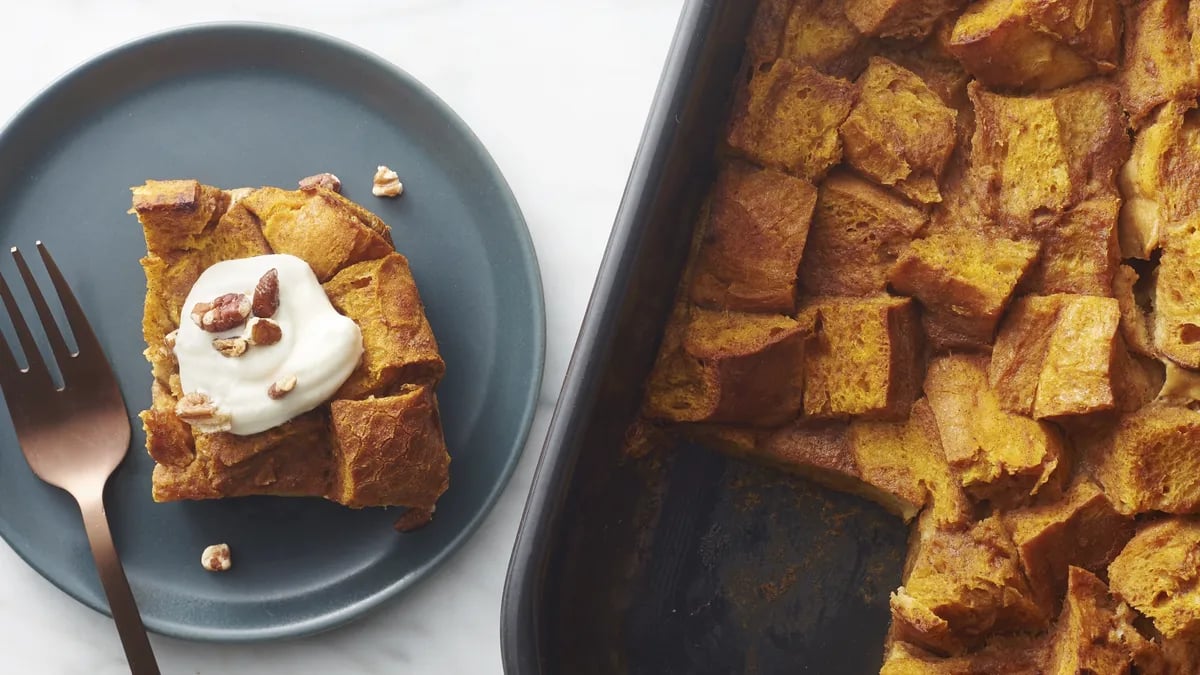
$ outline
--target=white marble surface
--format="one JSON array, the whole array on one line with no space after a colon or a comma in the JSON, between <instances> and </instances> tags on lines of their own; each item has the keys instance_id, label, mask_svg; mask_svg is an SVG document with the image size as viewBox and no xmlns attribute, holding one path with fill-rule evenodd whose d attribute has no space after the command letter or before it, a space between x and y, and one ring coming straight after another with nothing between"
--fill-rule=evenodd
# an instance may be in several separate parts
<instances>
[{"instance_id":1,"label":"white marble surface","mask_svg":"<svg viewBox=\"0 0 1200 675\"><path fill-rule=\"evenodd\" d=\"M210 645L152 637L164 673L346 673L487 674L500 672L499 608L506 567L532 472L683 0L213 0L191 3L146 0L16 0L5 4L0 22L0 63L5 64L0 97L0 118L8 118L52 79L95 54L140 35L183 24L219 20L262 20L311 28L354 42L400 65L435 90L479 135L507 176L528 221L541 260L548 320L546 368L540 403L526 452L506 492L479 532L432 577L350 627L302 640L250 646ZM65 596L25 565L7 546L0 546L0 673L127 673L112 622Z\"/></svg>"}]
</instances>

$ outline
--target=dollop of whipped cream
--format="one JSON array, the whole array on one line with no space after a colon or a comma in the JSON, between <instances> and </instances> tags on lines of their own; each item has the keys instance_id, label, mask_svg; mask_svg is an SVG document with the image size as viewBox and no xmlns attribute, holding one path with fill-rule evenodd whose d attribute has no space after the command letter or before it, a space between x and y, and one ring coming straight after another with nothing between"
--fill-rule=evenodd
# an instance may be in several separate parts
<instances>
[{"instance_id":1,"label":"dollop of whipped cream","mask_svg":"<svg viewBox=\"0 0 1200 675\"><path fill-rule=\"evenodd\" d=\"M332 395L357 367L363 351L362 336L356 322L336 312L308 263L292 255L273 254L220 262L203 271L185 300L174 345L183 392L206 394L221 413L231 416L231 434L249 435L270 429L318 406ZM197 303L208 303L227 293L242 293L252 299L258 282L271 268L278 271L278 309L270 318L280 326L282 336L276 344L251 346L238 356L225 356L213 346L214 339L241 337L246 324L217 333L205 331L190 316ZM295 387L284 396L273 399L268 393L273 384L295 377Z\"/></svg>"}]
</instances>

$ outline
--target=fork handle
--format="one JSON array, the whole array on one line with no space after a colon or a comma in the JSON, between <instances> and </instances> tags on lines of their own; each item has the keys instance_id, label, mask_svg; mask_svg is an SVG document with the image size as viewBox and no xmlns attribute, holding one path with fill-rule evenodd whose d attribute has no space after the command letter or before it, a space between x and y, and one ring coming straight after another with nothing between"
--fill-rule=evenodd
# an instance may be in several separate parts
<instances>
[{"instance_id":1,"label":"fork handle","mask_svg":"<svg viewBox=\"0 0 1200 675\"><path fill-rule=\"evenodd\" d=\"M132 675L160 675L159 669L133 596L116 551L103 503L103 487L94 495L76 495L82 514L86 531L97 569L104 590L123 646Z\"/></svg>"}]
</instances>

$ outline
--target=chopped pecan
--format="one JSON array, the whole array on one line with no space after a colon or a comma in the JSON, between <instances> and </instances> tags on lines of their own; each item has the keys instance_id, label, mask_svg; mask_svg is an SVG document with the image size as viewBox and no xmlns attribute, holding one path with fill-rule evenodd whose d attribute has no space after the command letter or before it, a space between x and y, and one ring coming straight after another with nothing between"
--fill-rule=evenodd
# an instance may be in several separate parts
<instances>
[{"instance_id":1,"label":"chopped pecan","mask_svg":"<svg viewBox=\"0 0 1200 675\"><path fill-rule=\"evenodd\" d=\"M341 181L336 175L327 172L306 177L299 181L299 189L306 191L315 190L319 188L325 188L337 193L341 192Z\"/></svg>"},{"instance_id":2,"label":"chopped pecan","mask_svg":"<svg viewBox=\"0 0 1200 675\"><path fill-rule=\"evenodd\" d=\"M177 417L203 432L212 433L230 430L232 422L231 417L228 413L220 412L214 402L206 394L195 392L186 394L177 402L175 409Z\"/></svg>"},{"instance_id":3,"label":"chopped pecan","mask_svg":"<svg viewBox=\"0 0 1200 675\"><path fill-rule=\"evenodd\" d=\"M163 339L164 343L168 350L173 351L176 345L176 341L178 333L178 329L175 329L165 335Z\"/></svg>"},{"instance_id":4,"label":"chopped pecan","mask_svg":"<svg viewBox=\"0 0 1200 675\"><path fill-rule=\"evenodd\" d=\"M205 313L212 309L213 304L209 302L200 302L193 307L190 313L190 317L195 324L202 327L202 320Z\"/></svg>"},{"instance_id":5,"label":"chopped pecan","mask_svg":"<svg viewBox=\"0 0 1200 675\"><path fill-rule=\"evenodd\" d=\"M262 318L272 317L279 308L279 296L278 273L276 268L272 268L262 275L257 283L254 293L252 307L254 316Z\"/></svg>"},{"instance_id":6,"label":"chopped pecan","mask_svg":"<svg viewBox=\"0 0 1200 675\"><path fill-rule=\"evenodd\" d=\"M251 300L243 293L229 293L216 298L211 304L211 308L204 312L200 321L200 327L209 332L222 332L241 325L251 313Z\"/></svg>"},{"instance_id":7,"label":"chopped pecan","mask_svg":"<svg viewBox=\"0 0 1200 675\"><path fill-rule=\"evenodd\" d=\"M293 391L297 383L297 376L291 375L274 382L268 389L268 396L272 399L280 399Z\"/></svg>"},{"instance_id":8,"label":"chopped pecan","mask_svg":"<svg viewBox=\"0 0 1200 675\"><path fill-rule=\"evenodd\" d=\"M396 172L384 165L379 165L373 179L372 194L378 197L396 197L401 195L403 191L403 185L400 181Z\"/></svg>"},{"instance_id":9,"label":"chopped pecan","mask_svg":"<svg viewBox=\"0 0 1200 675\"><path fill-rule=\"evenodd\" d=\"M282 331L278 323L271 319L254 317L247 322L243 337L250 346L266 346L278 343L282 337Z\"/></svg>"},{"instance_id":10,"label":"chopped pecan","mask_svg":"<svg viewBox=\"0 0 1200 675\"><path fill-rule=\"evenodd\" d=\"M240 356L245 353L249 345L249 341L242 337L234 337L232 338L218 338L213 340L212 344L215 350L222 354L223 356L231 358Z\"/></svg>"},{"instance_id":11,"label":"chopped pecan","mask_svg":"<svg viewBox=\"0 0 1200 675\"><path fill-rule=\"evenodd\" d=\"M227 571L231 568L231 551L228 544L222 543L209 546L204 549L201 558L201 563L205 570L214 572Z\"/></svg>"}]
</instances>

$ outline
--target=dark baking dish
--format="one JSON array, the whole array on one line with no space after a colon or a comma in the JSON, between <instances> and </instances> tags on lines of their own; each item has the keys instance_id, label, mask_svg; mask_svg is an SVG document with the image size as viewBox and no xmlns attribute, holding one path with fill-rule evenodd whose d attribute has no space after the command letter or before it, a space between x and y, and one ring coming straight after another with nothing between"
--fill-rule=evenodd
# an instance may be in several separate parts
<instances>
[{"instance_id":1,"label":"dark baking dish","mask_svg":"<svg viewBox=\"0 0 1200 675\"><path fill-rule=\"evenodd\" d=\"M714 151L725 122L755 2L744 0L690 0L685 6L547 438L509 568L502 614L502 644L506 673L526 675L620 673L655 675L722 673L878 673L888 620L888 594L900 581L908 528L874 504L685 444L636 461L622 457L624 437L636 414L689 246L695 214L714 173Z\"/></svg>"}]
</instances>

